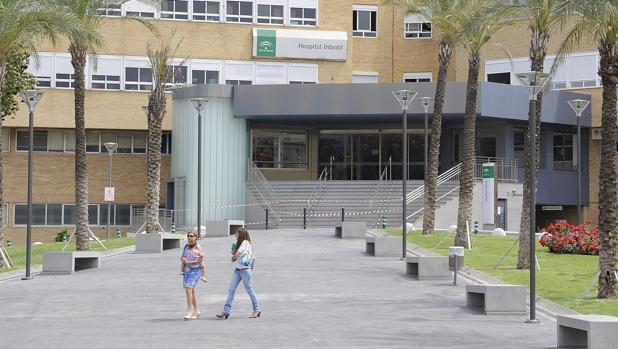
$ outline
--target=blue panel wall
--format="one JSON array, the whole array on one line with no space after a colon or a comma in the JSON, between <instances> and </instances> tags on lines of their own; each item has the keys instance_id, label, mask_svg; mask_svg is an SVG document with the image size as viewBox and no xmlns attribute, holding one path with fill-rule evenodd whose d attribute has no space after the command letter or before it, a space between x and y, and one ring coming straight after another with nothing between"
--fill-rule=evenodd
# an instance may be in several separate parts
<instances>
[{"instance_id":1,"label":"blue panel wall","mask_svg":"<svg viewBox=\"0 0 618 349\"><path fill-rule=\"evenodd\" d=\"M244 207L225 207L245 204L246 162L248 158L247 149L246 120L233 118L232 99L228 97L209 97L210 99L202 113L202 162L202 209L201 222L210 219L244 219ZM174 105L172 157L172 176L176 181L175 206L179 213L178 220L180 225L196 225L197 191L197 142L198 133L197 113L189 98L174 98Z\"/></svg>"}]
</instances>

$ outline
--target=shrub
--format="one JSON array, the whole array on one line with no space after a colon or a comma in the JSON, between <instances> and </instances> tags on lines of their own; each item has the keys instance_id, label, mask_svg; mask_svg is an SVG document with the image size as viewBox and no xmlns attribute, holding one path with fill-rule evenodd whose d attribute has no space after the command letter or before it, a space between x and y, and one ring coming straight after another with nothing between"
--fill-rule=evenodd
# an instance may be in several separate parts
<instances>
[{"instance_id":1,"label":"shrub","mask_svg":"<svg viewBox=\"0 0 618 349\"><path fill-rule=\"evenodd\" d=\"M57 233L55 239L56 242L63 242L67 241L68 237L68 234L66 229L62 231Z\"/></svg>"},{"instance_id":2,"label":"shrub","mask_svg":"<svg viewBox=\"0 0 618 349\"><path fill-rule=\"evenodd\" d=\"M541 237L540 242L541 245L549 248L549 251L553 253L568 254L598 255L599 243L599 231L598 227L588 228L583 224L575 226L563 221L552 225L547 226L547 232Z\"/></svg>"}]
</instances>

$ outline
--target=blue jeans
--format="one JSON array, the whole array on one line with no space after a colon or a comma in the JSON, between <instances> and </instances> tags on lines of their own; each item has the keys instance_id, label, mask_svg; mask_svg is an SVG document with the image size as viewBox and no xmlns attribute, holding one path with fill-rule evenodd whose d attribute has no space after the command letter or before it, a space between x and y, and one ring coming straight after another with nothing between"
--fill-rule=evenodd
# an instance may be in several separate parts
<instances>
[{"instance_id":1,"label":"blue jeans","mask_svg":"<svg viewBox=\"0 0 618 349\"><path fill-rule=\"evenodd\" d=\"M252 286L252 269L235 269L230 284L226 303L224 307L224 312L230 313L236 290L241 280L242 280L245 289L250 298L252 303L253 311L260 311L260 306Z\"/></svg>"}]
</instances>

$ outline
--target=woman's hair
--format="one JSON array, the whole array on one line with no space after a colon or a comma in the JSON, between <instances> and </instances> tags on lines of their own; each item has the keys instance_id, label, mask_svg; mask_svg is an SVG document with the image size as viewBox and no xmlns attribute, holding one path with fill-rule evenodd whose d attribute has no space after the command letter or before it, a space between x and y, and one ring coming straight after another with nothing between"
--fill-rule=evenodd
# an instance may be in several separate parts
<instances>
[{"instance_id":1,"label":"woman's hair","mask_svg":"<svg viewBox=\"0 0 618 349\"><path fill-rule=\"evenodd\" d=\"M187 232L187 238L191 235L195 236L197 238L197 232L194 230L192 230ZM187 243L190 247L197 245L197 239L192 242L194 243L192 245L189 240Z\"/></svg>"},{"instance_id":2,"label":"woman's hair","mask_svg":"<svg viewBox=\"0 0 618 349\"><path fill-rule=\"evenodd\" d=\"M236 249L240 248L241 245L244 240L249 241L250 244L251 242L249 231L245 228L239 228L237 231L237 236Z\"/></svg>"}]
</instances>

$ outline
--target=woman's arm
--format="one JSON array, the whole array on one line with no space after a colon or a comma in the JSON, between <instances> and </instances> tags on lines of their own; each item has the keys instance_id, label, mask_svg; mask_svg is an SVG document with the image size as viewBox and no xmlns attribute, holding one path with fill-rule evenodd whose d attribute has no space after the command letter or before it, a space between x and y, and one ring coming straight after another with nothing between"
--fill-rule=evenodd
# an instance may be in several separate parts
<instances>
[{"instance_id":1,"label":"woman's arm","mask_svg":"<svg viewBox=\"0 0 618 349\"><path fill-rule=\"evenodd\" d=\"M204 259L205 253L204 255L203 247L202 249L201 245L197 244L196 247L197 245L197 253L200 258L200 262L202 262Z\"/></svg>"}]
</instances>

